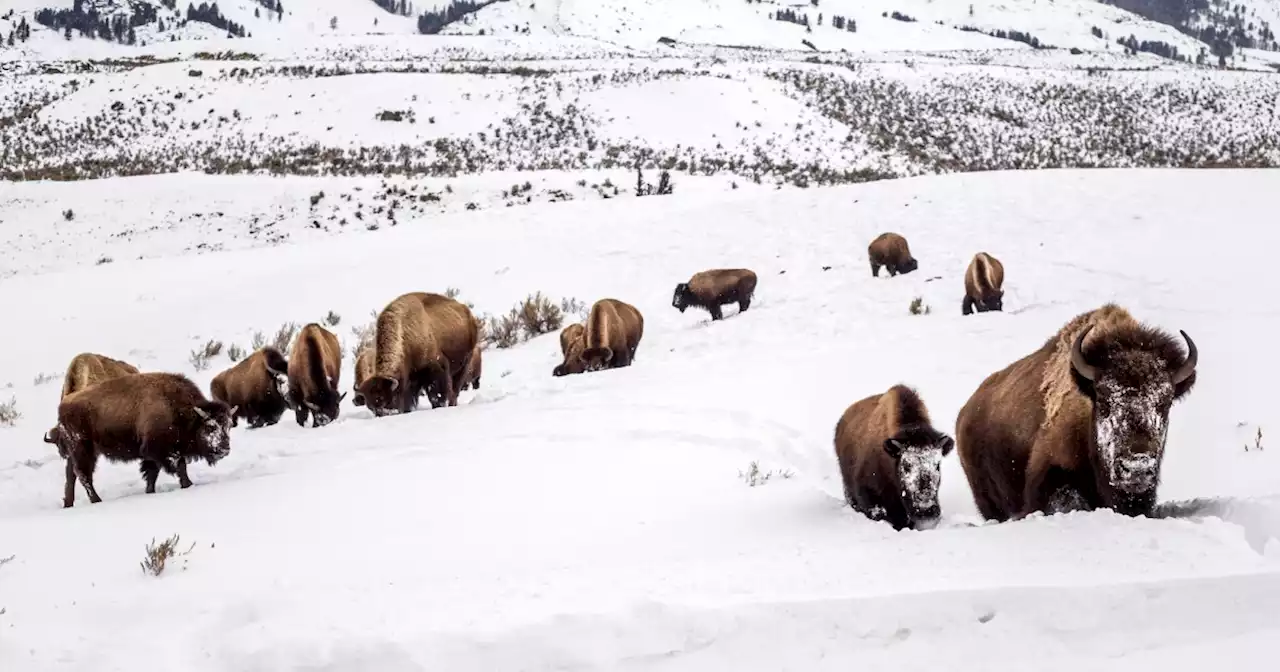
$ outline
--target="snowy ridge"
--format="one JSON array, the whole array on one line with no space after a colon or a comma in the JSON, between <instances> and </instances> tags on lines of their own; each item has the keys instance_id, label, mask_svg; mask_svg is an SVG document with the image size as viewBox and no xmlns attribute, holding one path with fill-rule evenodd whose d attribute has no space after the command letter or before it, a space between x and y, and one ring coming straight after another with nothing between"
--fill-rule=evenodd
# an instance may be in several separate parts
<instances>
[{"instance_id":1,"label":"snowy ridge","mask_svg":"<svg viewBox=\"0 0 1280 672\"><path fill-rule=\"evenodd\" d=\"M0 360L21 418L0 432L0 559L0 620L15 646L0 647L4 669L404 669L633 668L844 669L853 663L935 670L940 650L960 669L1015 670L1043 657L1049 669L1120 669L1119 664L1193 669L1230 651L1235 670L1270 670L1269 643L1280 630L1280 492L1272 434L1280 419L1263 383L1280 375L1280 361L1265 354L1280 319L1266 299L1275 230L1258 226L1280 184L1274 172L1137 170L966 174L807 190L682 191L621 204L599 200L414 216L417 225L194 256L170 256L19 274L0 280L10 330ZM144 495L134 465L100 464L97 481L104 503L59 510L63 465L40 437L55 417L58 371L79 350L113 354L144 369L187 372L203 389L228 360L194 372L187 352L211 338L244 345L252 331L338 312L345 352L368 313L401 292L454 286L481 312L499 313L533 291L588 300L615 295L643 310L647 328L633 368L553 379L559 352L555 334L485 353L485 383L455 407L380 419L350 405L326 428L235 429L231 456L214 468L193 464L190 490L162 478L159 495ZM901 533L853 514L841 501L830 431L848 403L900 381L916 386L943 432L983 377L1033 349L1071 317L1109 300L1118 300L1142 320L1193 335L1202 352L1197 388L1172 410L1161 494L1166 518L1133 519L1102 511L979 526L957 458L944 460L939 529ZM670 288L697 269L732 265L754 268L762 280L751 309L718 323L670 308ZM962 271L979 248L1006 264L1005 312L961 317ZM865 242L887 228L907 235L921 270L896 279L869 277ZM138 573L143 544L176 533L195 550L158 579ZM24 195L89 213L100 195L69 182ZM1231 274L1202 262L1207 224L1238 246ZM30 266L51 269L68 248L32 246ZM754 462L772 478L751 488L738 475ZM185 223L165 235L199 241L205 233ZM911 316L906 307L918 295L933 311ZM146 188L113 183L152 206ZM310 194L333 182L288 188ZM92 542L93 563L74 551ZM351 386L349 354L340 386Z\"/></svg>"}]
</instances>

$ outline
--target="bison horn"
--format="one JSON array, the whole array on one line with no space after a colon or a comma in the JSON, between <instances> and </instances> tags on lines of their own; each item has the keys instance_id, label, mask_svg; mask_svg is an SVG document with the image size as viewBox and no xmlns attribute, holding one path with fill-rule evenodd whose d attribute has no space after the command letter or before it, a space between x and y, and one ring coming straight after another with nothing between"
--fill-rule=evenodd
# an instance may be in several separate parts
<instances>
[{"instance_id":1,"label":"bison horn","mask_svg":"<svg viewBox=\"0 0 1280 672\"><path fill-rule=\"evenodd\" d=\"M1184 330L1179 332L1187 343L1188 349L1188 354L1186 360L1177 371L1173 374L1172 381L1175 386L1180 384L1194 374L1198 360L1198 350L1194 342Z\"/></svg>"},{"instance_id":2,"label":"bison horn","mask_svg":"<svg viewBox=\"0 0 1280 672\"><path fill-rule=\"evenodd\" d=\"M1085 336L1092 330L1092 324L1080 332L1072 346L1071 353L1071 364L1078 374L1084 378L1091 381L1095 380L1096 374L1096 368L1087 362L1081 350Z\"/></svg>"},{"instance_id":3,"label":"bison horn","mask_svg":"<svg viewBox=\"0 0 1280 672\"><path fill-rule=\"evenodd\" d=\"M390 390L394 392L399 388L400 384L399 379L393 378L389 380L391 384Z\"/></svg>"},{"instance_id":4,"label":"bison horn","mask_svg":"<svg viewBox=\"0 0 1280 672\"><path fill-rule=\"evenodd\" d=\"M314 411L318 411L320 410L317 404L309 401L304 401L304 404L309 408Z\"/></svg>"},{"instance_id":5,"label":"bison horn","mask_svg":"<svg viewBox=\"0 0 1280 672\"><path fill-rule=\"evenodd\" d=\"M45 433L44 438L45 443L56 443L52 436L54 430L50 430Z\"/></svg>"},{"instance_id":6,"label":"bison horn","mask_svg":"<svg viewBox=\"0 0 1280 672\"><path fill-rule=\"evenodd\" d=\"M339 397L338 399L338 403L341 403L346 397L348 393L347 392L343 392Z\"/></svg>"},{"instance_id":7,"label":"bison horn","mask_svg":"<svg viewBox=\"0 0 1280 672\"><path fill-rule=\"evenodd\" d=\"M210 416L205 410L197 406L193 407L193 409L196 414L203 420L209 420Z\"/></svg>"}]
</instances>

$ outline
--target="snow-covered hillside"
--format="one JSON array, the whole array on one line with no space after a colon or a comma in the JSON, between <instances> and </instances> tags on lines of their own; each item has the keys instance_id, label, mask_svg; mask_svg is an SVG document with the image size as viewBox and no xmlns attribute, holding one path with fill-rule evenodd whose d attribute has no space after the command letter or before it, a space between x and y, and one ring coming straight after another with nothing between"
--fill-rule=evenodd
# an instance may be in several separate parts
<instances>
[{"instance_id":1,"label":"snow-covered hillside","mask_svg":"<svg viewBox=\"0 0 1280 672\"><path fill-rule=\"evenodd\" d=\"M1268 383L1280 374L1269 262L1279 235L1269 226L1280 177L1271 170L974 173L809 190L732 190L551 204L416 216L414 226L256 249L79 266L0 279L6 329L0 365L20 418L0 431L0 560L0 646L0 668L8 670L938 669L989 670L1194 670L1229 658L1233 670L1271 670L1280 622L1280 471L1271 437L1280 420ZM553 379L560 352L555 334L485 354L483 386L455 407L379 419L348 404L329 427L305 430L291 423L233 433L231 456L215 467L195 466L190 490L162 477L160 494L145 495L134 465L100 465L97 482L105 502L60 509L63 464L40 437L53 421L61 367L82 350L118 356L146 370L184 371L205 388L227 358L194 372L187 353L211 338L246 345L253 331L341 314L336 331L350 348L353 326L401 292L455 288L481 312L499 313L534 291L589 301L608 296L635 303L647 321L634 367ZM941 528L898 534L843 507L831 444L834 422L851 402L901 381L918 387L940 429L952 433L958 408L986 375L1037 347L1070 317L1114 299L1151 324L1191 334L1201 350L1198 383L1172 411L1162 493L1168 518L1130 519L1103 511L980 526L955 455L943 462ZM670 307L672 287L697 270L725 265L755 268L761 281L752 309L717 323ZM113 179L97 184L25 187L23 197L88 214L111 189L136 195L139 210L165 209L162 187ZM960 316L963 268L982 249L1005 263L1005 312ZM903 277L871 279L865 257L867 241L886 229L907 235L921 270ZM92 258L101 242L80 236L25 250L30 268L59 268L59 257ZM191 550L157 578L138 571L146 543L177 533ZM185 222L166 235L199 244L208 230ZM315 193L334 183L296 178L281 193ZM751 488L742 476L754 461L770 479ZM1229 264L1206 260L1205 250L1231 249ZM214 208L211 194L191 187L189 200ZM907 311L914 296L933 309L923 316ZM349 354L340 385L351 386Z\"/></svg>"}]
</instances>

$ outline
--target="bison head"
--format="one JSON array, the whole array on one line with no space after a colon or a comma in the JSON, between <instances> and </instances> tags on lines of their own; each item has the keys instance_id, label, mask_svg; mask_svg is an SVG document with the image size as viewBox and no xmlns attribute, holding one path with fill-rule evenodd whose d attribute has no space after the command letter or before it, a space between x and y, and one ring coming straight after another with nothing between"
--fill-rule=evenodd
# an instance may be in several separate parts
<instances>
[{"instance_id":1,"label":"bison head","mask_svg":"<svg viewBox=\"0 0 1280 672\"><path fill-rule=\"evenodd\" d=\"M337 394L335 390L328 390L317 396L316 401L304 400L304 404L311 412L313 419L314 426L325 426L337 418L339 414L341 401L346 397L348 393Z\"/></svg>"},{"instance_id":2,"label":"bison head","mask_svg":"<svg viewBox=\"0 0 1280 672\"><path fill-rule=\"evenodd\" d=\"M400 413L400 394L401 380L385 376L372 376L363 382L358 391L364 398L365 405L378 417Z\"/></svg>"},{"instance_id":3,"label":"bison head","mask_svg":"<svg viewBox=\"0 0 1280 672\"><path fill-rule=\"evenodd\" d=\"M1168 417L1172 403L1186 394L1194 383L1198 354L1195 344L1185 332L1180 332L1187 345L1188 354L1183 360L1174 340L1160 333L1146 330L1132 334L1120 334L1092 344L1087 355L1082 348L1091 326L1081 331L1071 348L1071 367L1078 389L1092 400L1092 439L1096 449L1092 457L1101 477L1114 495L1112 505L1115 510L1130 515L1145 514L1153 508L1167 433Z\"/></svg>"},{"instance_id":4,"label":"bison head","mask_svg":"<svg viewBox=\"0 0 1280 672\"><path fill-rule=\"evenodd\" d=\"M900 496L914 529L929 529L936 525L940 516L939 491L941 479L941 460L954 449L954 439L927 426L906 427L884 442L883 448L894 461L898 479L901 485Z\"/></svg>"},{"instance_id":5,"label":"bison head","mask_svg":"<svg viewBox=\"0 0 1280 672\"><path fill-rule=\"evenodd\" d=\"M688 283L679 283L674 290L672 304L676 308L682 313L687 309L692 302L692 294Z\"/></svg>"},{"instance_id":6,"label":"bison head","mask_svg":"<svg viewBox=\"0 0 1280 672\"><path fill-rule=\"evenodd\" d=\"M914 258L910 258L897 266L897 270L899 274L906 274L914 271L918 269L918 261Z\"/></svg>"},{"instance_id":7,"label":"bison head","mask_svg":"<svg viewBox=\"0 0 1280 672\"><path fill-rule=\"evenodd\" d=\"M230 453L230 430L237 407L229 407L220 401L209 401L192 407L197 420L196 431L198 448L200 453L211 467Z\"/></svg>"},{"instance_id":8,"label":"bison head","mask_svg":"<svg viewBox=\"0 0 1280 672\"><path fill-rule=\"evenodd\" d=\"M365 406L365 400L363 395L358 388L353 388L354 393L353 398L353 406Z\"/></svg>"}]
</instances>

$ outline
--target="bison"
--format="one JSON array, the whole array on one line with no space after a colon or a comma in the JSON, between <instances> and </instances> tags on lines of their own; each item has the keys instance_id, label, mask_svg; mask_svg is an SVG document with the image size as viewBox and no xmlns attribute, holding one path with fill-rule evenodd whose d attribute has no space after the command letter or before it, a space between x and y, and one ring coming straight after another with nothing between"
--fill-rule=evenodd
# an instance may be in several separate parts
<instances>
[{"instance_id":1,"label":"bison","mask_svg":"<svg viewBox=\"0 0 1280 672\"><path fill-rule=\"evenodd\" d=\"M925 404L913 389L900 384L854 403L842 415L835 428L834 446L842 477L845 497L852 508L873 520L889 522L895 529L927 529L935 526L941 514L938 495L941 478L941 460L950 453L956 443L951 437L933 428Z\"/></svg>"},{"instance_id":2,"label":"bison","mask_svg":"<svg viewBox=\"0 0 1280 672\"><path fill-rule=\"evenodd\" d=\"M71 394L90 387L105 380L138 373L138 369L130 364L102 355L86 352L74 356L66 370L60 400L65 398ZM44 442L57 445L57 432L56 427L45 434Z\"/></svg>"},{"instance_id":3,"label":"bison","mask_svg":"<svg viewBox=\"0 0 1280 672\"><path fill-rule=\"evenodd\" d=\"M582 358L582 353L585 348L585 327L580 323L574 323L563 329L560 334L560 345L563 358L563 362L553 369L553 376L560 376L583 373L586 369L586 363Z\"/></svg>"},{"instance_id":4,"label":"bison","mask_svg":"<svg viewBox=\"0 0 1280 672\"><path fill-rule=\"evenodd\" d=\"M480 389L480 381L482 373L482 350L481 345L478 341L474 348L460 389L464 390L469 388L475 390Z\"/></svg>"},{"instance_id":5,"label":"bison","mask_svg":"<svg viewBox=\"0 0 1280 672\"><path fill-rule=\"evenodd\" d=\"M987 377L960 410L957 420L958 455L979 511L987 519L1003 521L1037 512L1052 513L1080 509L1108 508L1126 515L1150 515L1155 505L1171 404L1188 394L1195 382L1198 353L1193 340L1184 332L1180 332L1188 347L1185 358L1176 339L1163 331L1138 323L1123 307L1110 303L1075 317L1035 351Z\"/></svg>"},{"instance_id":6,"label":"bison","mask_svg":"<svg viewBox=\"0 0 1280 672\"><path fill-rule=\"evenodd\" d=\"M374 362L374 352L372 346L368 346L360 349L357 355L354 367L353 405L358 406L365 406L364 396L359 391L361 385L372 375Z\"/></svg>"},{"instance_id":7,"label":"bison","mask_svg":"<svg viewBox=\"0 0 1280 672\"><path fill-rule=\"evenodd\" d=\"M117 462L140 460L147 493L153 493L160 470L178 477L182 489L192 486L186 468L188 462L203 458L210 466L227 456L230 450L229 432L236 409L220 401L206 399L196 385L185 376L167 373L140 373L110 379L70 395L61 401L58 409L57 440L60 453L66 456L64 507L73 507L77 478L94 504L101 501L92 483L98 456Z\"/></svg>"},{"instance_id":8,"label":"bison","mask_svg":"<svg viewBox=\"0 0 1280 672\"><path fill-rule=\"evenodd\" d=\"M978 252L973 258L966 271L964 282L965 294L962 304L962 315L971 315L976 307L977 312L1002 311L1004 269L1002 263L997 259L984 252Z\"/></svg>"},{"instance_id":9,"label":"bison","mask_svg":"<svg viewBox=\"0 0 1280 672\"><path fill-rule=\"evenodd\" d=\"M479 328L471 312L464 304L440 294L417 292L400 296L387 305L377 317L374 345L374 372L358 389L368 407L379 416L413 411L420 393L427 390L433 409L445 405L454 406L472 355L479 340Z\"/></svg>"},{"instance_id":10,"label":"bison","mask_svg":"<svg viewBox=\"0 0 1280 672\"><path fill-rule=\"evenodd\" d=\"M234 366L223 371L213 378L210 385L211 398L238 409L233 420L233 427L238 425L238 418L244 418L252 429L276 424L287 409L293 407L288 395L288 362L276 347L266 346L256 351Z\"/></svg>"},{"instance_id":11,"label":"bison","mask_svg":"<svg viewBox=\"0 0 1280 672\"><path fill-rule=\"evenodd\" d=\"M753 271L746 269L718 269L700 272L693 275L688 282L677 284L673 294L672 305L683 314L688 307L701 307L709 312L713 321L723 319L721 305L738 303L740 314L749 308L757 282L757 276Z\"/></svg>"},{"instance_id":12,"label":"bison","mask_svg":"<svg viewBox=\"0 0 1280 672\"><path fill-rule=\"evenodd\" d=\"M911 272L918 269L918 261L912 257L906 239L897 233L888 232L882 234L872 241L868 248L869 259L873 277L878 277L879 270L883 266L888 270L890 277Z\"/></svg>"},{"instance_id":13,"label":"bison","mask_svg":"<svg viewBox=\"0 0 1280 672\"><path fill-rule=\"evenodd\" d=\"M615 299L606 298L598 301L591 308L584 330L584 348L581 356L587 371L593 371L630 366L633 360L639 343L643 335L644 320L641 314L634 306Z\"/></svg>"},{"instance_id":14,"label":"bison","mask_svg":"<svg viewBox=\"0 0 1280 672\"><path fill-rule=\"evenodd\" d=\"M312 427L325 426L337 418L341 401L346 397L346 393L338 393L342 352L337 336L315 323L309 323L300 330L293 344L288 365L288 398L299 426L304 426L309 414L312 420Z\"/></svg>"}]
</instances>

